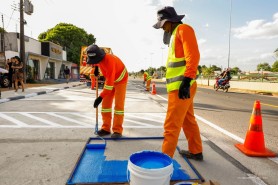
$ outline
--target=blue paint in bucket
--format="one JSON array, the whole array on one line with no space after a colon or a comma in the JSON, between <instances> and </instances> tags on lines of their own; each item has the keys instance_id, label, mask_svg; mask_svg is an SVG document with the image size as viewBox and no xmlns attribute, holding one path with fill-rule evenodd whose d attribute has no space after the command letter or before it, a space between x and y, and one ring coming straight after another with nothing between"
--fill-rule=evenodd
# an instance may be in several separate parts
<instances>
[{"instance_id":1,"label":"blue paint in bucket","mask_svg":"<svg viewBox=\"0 0 278 185\"><path fill-rule=\"evenodd\" d=\"M128 175L129 180L130 178L130 185L142 185L146 184L159 185L170 185L170 180L173 173L173 163L171 158L167 155L160 152L154 151L140 151L142 152L138 152L131 155L128 162L128 171L130 172L130 176Z\"/></svg>"},{"instance_id":2,"label":"blue paint in bucket","mask_svg":"<svg viewBox=\"0 0 278 185\"><path fill-rule=\"evenodd\" d=\"M150 151L141 151L143 152L138 152L131 155L130 157L130 161L134 164L140 167L147 169L156 169L163 168L172 164L172 159L167 155L160 152Z\"/></svg>"}]
</instances>

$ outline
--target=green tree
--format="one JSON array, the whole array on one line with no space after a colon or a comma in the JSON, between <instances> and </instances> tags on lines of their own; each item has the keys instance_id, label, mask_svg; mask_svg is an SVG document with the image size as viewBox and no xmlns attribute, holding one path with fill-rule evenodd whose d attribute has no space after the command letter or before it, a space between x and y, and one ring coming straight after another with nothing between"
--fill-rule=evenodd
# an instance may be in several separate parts
<instances>
[{"instance_id":1,"label":"green tree","mask_svg":"<svg viewBox=\"0 0 278 185\"><path fill-rule=\"evenodd\" d=\"M271 71L274 72L278 72L278 61L274 62L274 64L272 66L272 67Z\"/></svg>"},{"instance_id":2,"label":"green tree","mask_svg":"<svg viewBox=\"0 0 278 185\"><path fill-rule=\"evenodd\" d=\"M0 33L4 32L2 31L6 32L1 26L0 28Z\"/></svg>"},{"instance_id":3,"label":"green tree","mask_svg":"<svg viewBox=\"0 0 278 185\"><path fill-rule=\"evenodd\" d=\"M214 71L213 68L202 68L202 73L204 77L213 76L214 75Z\"/></svg>"},{"instance_id":4,"label":"green tree","mask_svg":"<svg viewBox=\"0 0 278 185\"><path fill-rule=\"evenodd\" d=\"M277 58L278 58L278 47L274 52Z\"/></svg>"},{"instance_id":5,"label":"green tree","mask_svg":"<svg viewBox=\"0 0 278 185\"><path fill-rule=\"evenodd\" d=\"M231 70L231 74L236 75L240 72L242 71L237 67L233 67Z\"/></svg>"},{"instance_id":6,"label":"green tree","mask_svg":"<svg viewBox=\"0 0 278 185\"><path fill-rule=\"evenodd\" d=\"M87 33L84 29L80 28L77 27L71 24L63 23L59 23L54 27L50 29L49 29L45 32L41 33L38 37L39 41L50 41L57 44L62 46L67 52L67 57L68 61L70 61L74 63L79 64L81 46L86 46L92 44L96 42L94 35L90 34Z\"/></svg>"},{"instance_id":7,"label":"green tree","mask_svg":"<svg viewBox=\"0 0 278 185\"><path fill-rule=\"evenodd\" d=\"M210 67L212 71L221 71L221 68L215 65L213 65Z\"/></svg>"},{"instance_id":8,"label":"green tree","mask_svg":"<svg viewBox=\"0 0 278 185\"><path fill-rule=\"evenodd\" d=\"M257 71L260 71L262 69L264 71L271 71L271 68L269 64L265 62L266 63L261 63L257 65Z\"/></svg>"}]
</instances>

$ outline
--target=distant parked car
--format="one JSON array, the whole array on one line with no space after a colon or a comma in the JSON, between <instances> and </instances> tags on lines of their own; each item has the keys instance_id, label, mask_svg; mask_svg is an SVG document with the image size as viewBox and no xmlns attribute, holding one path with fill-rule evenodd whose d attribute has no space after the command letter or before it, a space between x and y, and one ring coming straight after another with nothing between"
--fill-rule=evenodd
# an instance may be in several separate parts
<instances>
[{"instance_id":1,"label":"distant parked car","mask_svg":"<svg viewBox=\"0 0 278 185\"><path fill-rule=\"evenodd\" d=\"M6 73L2 74L4 73L0 73L0 83L1 87L8 87L10 83L9 79L8 78L8 74Z\"/></svg>"}]
</instances>

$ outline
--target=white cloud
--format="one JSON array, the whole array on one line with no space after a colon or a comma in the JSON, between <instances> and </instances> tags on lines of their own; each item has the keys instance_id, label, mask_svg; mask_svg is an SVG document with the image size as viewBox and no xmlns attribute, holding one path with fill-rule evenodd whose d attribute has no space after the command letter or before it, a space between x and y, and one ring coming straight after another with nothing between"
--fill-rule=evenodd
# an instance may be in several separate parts
<instances>
[{"instance_id":1,"label":"white cloud","mask_svg":"<svg viewBox=\"0 0 278 185\"><path fill-rule=\"evenodd\" d=\"M205 39L200 39L197 41L200 48L201 45L203 45L208 41Z\"/></svg>"},{"instance_id":2,"label":"white cloud","mask_svg":"<svg viewBox=\"0 0 278 185\"><path fill-rule=\"evenodd\" d=\"M233 32L235 37L241 39L270 39L277 38L278 36L278 13L275 13L273 16L273 21L271 22L267 22L264 20L253 20L249 22L247 22L247 25L237 28L232 29Z\"/></svg>"}]
</instances>

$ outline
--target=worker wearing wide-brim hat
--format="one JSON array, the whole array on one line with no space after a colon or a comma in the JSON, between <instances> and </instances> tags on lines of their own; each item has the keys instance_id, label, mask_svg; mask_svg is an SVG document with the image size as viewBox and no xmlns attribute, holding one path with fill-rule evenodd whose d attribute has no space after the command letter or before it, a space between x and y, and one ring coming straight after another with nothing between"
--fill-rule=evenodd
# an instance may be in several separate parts
<instances>
[{"instance_id":1,"label":"worker wearing wide-brim hat","mask_svg":"<svg viewBox=\"0 0 278 185\"><path fill-rule=\"evenodd\" d=\"M92 64L96 66L95 73L98 73L97 67L99 67L102 73L105 78L105 82L103 90L100 94L96 99L94 103L94 108L98 107L102 101L102 107L101 111L103 123L102 128L96 133L100 136L110 135L112 129L113 132L111 138L118 138L122 137L123 128L122 123L123 125L124 113L124 108L126 92L126 88L128 79L128 73L126 68L123 62L116 56L112 54L107 53L96 45L92 44L86 50L88 58L87 59L87 64ZM114 116L112 125L112 105L115 98ZM99 74L95 74L96 76Z\"/></svg>"},{"instance_id":2,"label":"worker wearing wide-brim hat","mask_svg":"<svg viewBox=\"0 0 278 185\"><path fill-rule=\"evenodd\" d=\"M177 145L180 132L182 128L188 142L188 150L181 150L180 154L188 158L199 160L203 160L202 145L199 128L194 115L193 99L196 93L197 85L195 80L198 72L198 67L200 56L196 37L193 29L191 26L182 23L183 15L178 15L173 7L167 6L157 11L158 22L153 27L157 29L161 28L164 30L163 43L169 45L169 52L166 67L167 68L166 75L166 80L168 96L168 107L164 125L164 139L162 147L162 152L167 154L171 157L173 157Z\"/></svg>"}]
</instances>

